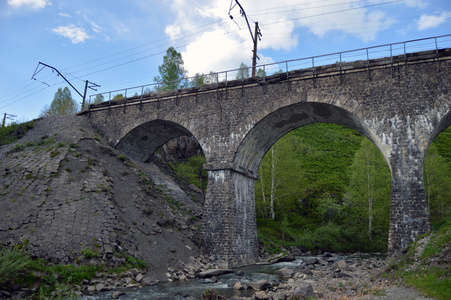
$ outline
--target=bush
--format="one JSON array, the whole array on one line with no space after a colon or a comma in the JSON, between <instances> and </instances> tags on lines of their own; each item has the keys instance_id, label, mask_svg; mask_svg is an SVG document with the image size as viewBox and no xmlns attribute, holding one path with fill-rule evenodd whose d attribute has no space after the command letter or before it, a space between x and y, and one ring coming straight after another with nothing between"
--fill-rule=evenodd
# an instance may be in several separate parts
<instances>
[{"instance_id":1,"label":"bush","mask_svg":"<svg viewBox=\"0 0 451 300\"><path fill-rule=\"evenodd\" d=\"M18 250L17 248L3 248L0 252L0 286L10 281L13 282L18 278L21 273L26 270L30 266L31 262L30 256L22 250Z\"/></svg>"},{"instance_id":2,"label":"bush","mask_svg":"<svg viewBox=\"0 0 451 300\"><path fill-rule=\"evenodd\" d=\"M84 249L82 252L83 256L88 259L94 258L98 258L99 256L99 254L93 251L88 247L89 248Z\"/></svg>"}]
</instances>

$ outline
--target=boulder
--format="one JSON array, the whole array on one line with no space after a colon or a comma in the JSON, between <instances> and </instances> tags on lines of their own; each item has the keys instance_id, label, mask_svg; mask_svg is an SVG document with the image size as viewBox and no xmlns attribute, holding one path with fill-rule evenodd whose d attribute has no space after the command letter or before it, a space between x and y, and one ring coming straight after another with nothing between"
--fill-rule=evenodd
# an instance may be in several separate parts
<instances>
[{"instance_id":1,"label":"boulder","mask_svg":"<svg viewBox=\"0 0 451 300\"><path fill-rule=\"evenodd\" d=\"M286 262L291 262L295 260L295 256L293 254L289 254L285 256L283 256L281 257L276 259L273 263Z\"/></svg>"},{"instance_id":2,"label":"boulder","mask_svg":"<svg viewBox=\"0 0 451 300\"><path fill-rule=\"evenodd\" d=\"M254 296L256 298L254 299L260 300L269 299L269 298L268 294L264 291L260 291L256 292Z\"/></svg>"},{"instance_id":3,"label":"boulder","mask_svg":"<svg viewBox=\"0 0 451 300\"><path fill-rule=\"evenodd\" d=\"M291 277L295 274L295 272L292 268L284 267L278 270L278 271L282 276L286 278Z\"/></svg>"},{"instance_id":4,"label":"boulder","mask_svg":"<svg viewBox=\"0 0 451 300\"><path fill-rule=\"evenodd\" d=\"M142 281L144 276L140 273L137 275L136 274L135 281L139 283Z\"/></svg>"},{"instance_id":5,"label":"boulder","mask_svg":"<svg viewBox=\"0 0 451 300\"><path fill-rule=\"evenodd\" d=\"M199 273L199 277L202 278L210 278L210 277L222 275L232 273L234 272L230 269L211 269Z\"/></svg>"},{"instance_id":6,"label":"boulder","mask_svg":"<svg viewBox=\"0 0 451 300\"><path fill-rule=\"evenodd\" d=\"M339 260L341 261L337 261L335 264L336 267L342 270L347 268L347 265L345 261L343 260Z\"/></svg>"},{"instance_id":7,"label":"boulder","mask_svg":"<svg viewBox=\"0 0 451 300\"><path fill-rule=\"evenodd\" d=\"M315 295L314 294L313 288L311 284L304 284L299 286L293 291L292 296L311 297Z\"/></svg>"},{"instance_id":8,"label":"boulder","mask_svg":"<svg viewBox=\"0 0 451 300\"><path fill-rule=\"evenodd\" d=\"M267 289L272 286L271 285L269 281L265 280L258 280L260 281L251 282L249 285L251 288L258 291Z\"/></svg>"},{"instance_id":9,"label":"boulder","mask_svg":"<svg viewBox=\"0 0 451 300\"><path fill-rule=\"evenodd\" d=\"M125 295L125 293L121 291L114 291L112 294L112 299L117 299L121 296Z\"/></svg>"},{"instance_id":10,"label":"boulder","mask_svg":"<svg viewBox=\"0 0 451 300\"><path fill-rule=\"evenodd\" d=\"M306 259L304 262L305 265L311 265L318 264L319 262L318 258L313 258L309 259Z\"/></svg>"},{"instance_id":11,"label":"boulder","mask_svg":"<svg viewBox=\"0 0 451 300\"><path fill-rule=\"evenodd\" d=\"M240 281L239 281L235 283L233 287L234 290L246 290L248 289L248 285Z\"/></svg>"}]
</instances>

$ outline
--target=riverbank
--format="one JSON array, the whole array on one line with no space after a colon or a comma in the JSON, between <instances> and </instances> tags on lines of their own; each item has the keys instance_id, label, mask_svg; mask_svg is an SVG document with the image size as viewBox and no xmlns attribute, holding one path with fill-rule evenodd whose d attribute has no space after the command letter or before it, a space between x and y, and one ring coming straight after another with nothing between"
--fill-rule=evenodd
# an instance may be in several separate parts
<instances>
[{"instance_id":1,"label":"riverbank","mask_svg":"<svg viewBox=\"0 0 451 300\"><path fill-rule=\"evenodd\" d=\"M231 274L227 269L227 274L202 278L197 277L190 279L181 278L175 281L146 287L135 284L126 288L119 286L113 290L96 292L83 296L83 300L134 299L201 299L201 294L215 293L225 299L304 299L304 297L311 297L315 299L428 299L412 288L405 287L401 281L392 281L382 275L391 261L382 255L373 255L361 254L343 255L326 253L318 256L297 256L293 261L284 261L269 265L263 264L234 269ZM291 260L289 255L284 260Z\"/></svg>"}]
</instances>

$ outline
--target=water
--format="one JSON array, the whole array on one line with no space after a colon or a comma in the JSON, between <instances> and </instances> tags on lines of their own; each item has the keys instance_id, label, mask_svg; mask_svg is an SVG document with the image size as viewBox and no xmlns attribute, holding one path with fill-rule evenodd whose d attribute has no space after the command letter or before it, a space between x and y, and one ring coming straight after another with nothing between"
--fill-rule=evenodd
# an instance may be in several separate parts
<instances>
[{"instance_id":1,"label":"water","mask_svg":"<svg viewBox=\"0 0 451 300\"><path fill-rule=\"evenodd\" d=\"M286 267L292 268L300 266L304 260L316 257L317 258L322 256L304 256L297 257L295 261L278 263L270 265L255 265L234 269L235 273L223 275L217 277L218 282L213 282L209 279L197 279L185 281L178 281L163 283L154 286L131 289L116 289L125 293L120 299L132 300L135 299L139 300L144 299L162 299L173 300L184 299L191 296L199 300L201 293L207 289L215 289L219 294L228 298L234 296L239 296L244 297L253 295L254 291L251 290L239 291L233 289L233 285L239 281L248 284L253 281L266 280L272 283L279 283L282 278L277 274L277 270ZM327 259L336 261L343 260L350 264L360 259L374 258L374 255L356 254L343 256L335 256ZM81 300L111 300L112 291L96 293L94 296L83 296ZM243 275L239 276L235 274L239 271L243 271Z\"/></svg>"}]
</instances>

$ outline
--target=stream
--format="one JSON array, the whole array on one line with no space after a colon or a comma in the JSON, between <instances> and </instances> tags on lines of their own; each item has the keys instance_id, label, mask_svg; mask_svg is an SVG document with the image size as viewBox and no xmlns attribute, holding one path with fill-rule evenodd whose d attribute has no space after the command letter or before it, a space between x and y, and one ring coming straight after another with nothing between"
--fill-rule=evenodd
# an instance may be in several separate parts
<instances>
[{"instance_id":1,"label":"stream","mask_svg":"<svg viewBox=\"0 0 451 300\"><path fill-rule=\"evenodd\" d=\"M235 273L218 276L216 283L209 279L202 279L198 278L185 281L177 281L162 283L152 286L130 289L115 289L115 291L121 291L125 293L118 298L121 299L131 300L152 299L185 299L190 296L199 299L203 291L207 289L214 289L222 296L229 298L235 296L248 297L253 295L255 291L251 290L238 291L233 289L233 285L238 281L248 284L253 281L266 280L273 284L278 283L282 280L281 276L277 274L279 269L286 267L294 268L300 266L304 260L323 257L321 256L298 256L293 262L284 262L268 265L255 265L233 269ZM329 259L337 261L342 260L349 264L355 263L358 260L363 260L376 257L368 254L352 254L350 255L335 255ZM82 295L81 300L111 300L113 291L99 292L92 295Z\"/></svg>"}]
</instances>

